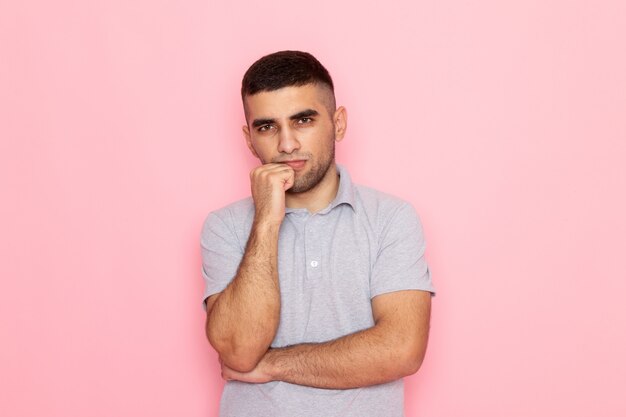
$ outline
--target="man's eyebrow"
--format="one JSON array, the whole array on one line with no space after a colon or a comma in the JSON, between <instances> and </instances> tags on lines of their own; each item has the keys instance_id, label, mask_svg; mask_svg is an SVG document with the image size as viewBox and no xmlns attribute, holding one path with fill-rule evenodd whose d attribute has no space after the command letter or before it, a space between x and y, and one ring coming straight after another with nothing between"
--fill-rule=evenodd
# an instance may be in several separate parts
<instances>
[{"instance_id":1,"label":"man's eyebrow","mask_svg":"<svg viewBox=\"0 0 626 417\"><path fill-rule=\"evenodd\" d=\"M256 119L252 122L252 126L256 128L257 127L259 127L263 125L274 123L276 121L273 119Z\"/></svg>"},{"instance_id":2,"label":"man's eyebrow","mask_svg":"<svg viewBox=\"0 0 626 417\"><path fill-rule=\"evenodd\" d=\"M316 110L311 109L307 109L307 110L302 111L290 116L290 120L295 120L307 117L316 116L320 115L319 114Z\"/></svg>"}]
</instances>

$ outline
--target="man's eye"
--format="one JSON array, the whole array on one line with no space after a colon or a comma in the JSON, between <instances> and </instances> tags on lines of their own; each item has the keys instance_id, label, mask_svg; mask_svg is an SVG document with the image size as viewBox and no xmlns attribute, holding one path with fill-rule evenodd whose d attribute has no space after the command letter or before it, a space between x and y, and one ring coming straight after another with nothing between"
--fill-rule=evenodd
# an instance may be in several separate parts
<instances>
[{"instance_id":1,"label":"man's eye","mask_svg":"<svg viewBox=\"0 0 626 417\"><path fill-rule=\"evenodd\" d=\"M259 133L260 132L264 132L270 130L272 127L272 125L263 125L258 128Z\"/></svg>"},{"instance_id":2,"label":"man's eye","mask_svg":"<svg viewBox=\"0 0 626 417\"><path fill-rule=\"evenodd\" d=\"M299 125L300 124L304 124L311 123L313 121L312 119L308 117L305 117L298 120Z\"/></svg>"}]
</instances>

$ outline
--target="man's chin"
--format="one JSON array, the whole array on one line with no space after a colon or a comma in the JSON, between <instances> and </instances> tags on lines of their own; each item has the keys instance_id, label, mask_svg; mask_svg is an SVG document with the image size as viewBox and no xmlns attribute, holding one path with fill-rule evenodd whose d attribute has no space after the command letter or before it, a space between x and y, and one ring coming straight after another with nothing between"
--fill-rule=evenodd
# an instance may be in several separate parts
<instances>
[{"instance_id":1,"label":"man's chin","mask_svg":"<svg viewBox=\"0 0 626 417\"><path fill-rule=\"evenodd\" d=\"M301 186L297 186L294 184L295 185L285 191L288 194L297 194L305 192L309 190L310 190L311 187L307 188L302 188Z\"/></svg>"},{"instance_id":2,"label":"man's chin","mask_svg":"<svg viewBox=\"0 0 626 417\"><path fill-rule=\"evenodd\" d=\"M287 190L286 189L286 193L295 194L306 192L314 188L317 183L313 184L308 183L305 181L299 181L298 181L297 177L295 182L293 186Z\"/></svg>"}]
</instances>

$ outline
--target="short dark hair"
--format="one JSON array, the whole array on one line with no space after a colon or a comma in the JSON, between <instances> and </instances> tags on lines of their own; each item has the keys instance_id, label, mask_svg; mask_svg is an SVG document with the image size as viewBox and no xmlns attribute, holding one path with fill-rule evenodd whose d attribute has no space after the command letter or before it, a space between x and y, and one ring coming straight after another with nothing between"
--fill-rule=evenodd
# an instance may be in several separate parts
<instances>
[{"instance_id":1,"label":"short dark hair","mask_svg":"<svg viewBox=\"0 0 626 417\"><path fill-rule=\"evenodd\" d=\"M299 51L286 50L273 53L262 57L252 64L243 77L241 91L242 99L249 95L253 95L260 92L277 90L284 87L293 86L301 86L314 83L324 84L334 93L334 86L330 75L325 67L310 53Z\"/></svg>"}]
</instances>

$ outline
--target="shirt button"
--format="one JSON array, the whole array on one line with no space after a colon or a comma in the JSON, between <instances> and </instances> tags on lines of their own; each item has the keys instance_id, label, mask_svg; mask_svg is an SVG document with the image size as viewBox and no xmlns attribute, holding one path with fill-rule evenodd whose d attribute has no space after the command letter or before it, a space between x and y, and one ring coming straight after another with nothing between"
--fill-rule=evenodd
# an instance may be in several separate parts
<instances>
[{"instance_id":1,"label":"shirt button","mask_svg":"<svg viewBox=\"0 0 626 417\"><path fill-rule=\"evenodd\" d=\"M319 265L318 261L311 261L310 263L311 267L315 267L314 268L318 266Z\"/></svg>"}]
</instances>

